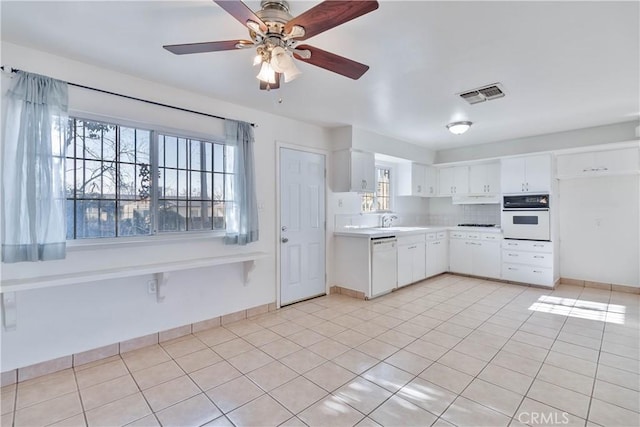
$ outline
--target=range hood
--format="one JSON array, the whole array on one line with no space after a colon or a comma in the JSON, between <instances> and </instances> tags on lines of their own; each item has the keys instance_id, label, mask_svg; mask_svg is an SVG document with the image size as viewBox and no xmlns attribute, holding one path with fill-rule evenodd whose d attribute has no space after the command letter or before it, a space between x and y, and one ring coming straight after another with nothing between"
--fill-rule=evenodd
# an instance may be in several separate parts
<instances>
[{"instance_id":1,"label":"range hood","mask_svg":"<svg viewBox=\"0 0 640 427\"><path fill-rule=\"evenodd\" d=\"M452 204L456 205L467 204L500 204L501 200L499 195L453 195L452 198Z\"/></svg>"}]
</instances>

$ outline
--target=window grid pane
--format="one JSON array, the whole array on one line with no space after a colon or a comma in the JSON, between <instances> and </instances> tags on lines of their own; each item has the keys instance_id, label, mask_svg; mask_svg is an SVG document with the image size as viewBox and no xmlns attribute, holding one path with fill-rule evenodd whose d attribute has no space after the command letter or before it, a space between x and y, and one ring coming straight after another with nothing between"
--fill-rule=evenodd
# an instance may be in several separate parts
<instances>
[{"instance_id":1,"label":"window grid pane","mask_svg":"<svg viewBox=\"0 0 640 427\"><path fill-rule=\"evenodd\" d=\"M160 232L210 230L223 230L225 226L224 219L225 205L231 202L226 196L232 177L228 170L227 162L231 148L222 144L206 141L178 138L178 147L185 147L178 150L177 163L163 162L161 157L158 166L160 179L165 184L159 193L158 227ZM164 135L159 135L160 147L172 146L175 138Z\"/></svg>"},{"instance_id":2,"label":"window grid pane","mask_svg":"<svg viewBox=\"0 0 640 427\"><path fill-rule=\"evenodd\" d=\"M69 118L70 133L66 159L67 239L77 239L145 235L152 235L151 220L153 212L158 218L159 232L217 230L225 230L224 214L226 207L232 202L233 162L233 147L220 143L159 134L156 142L158 164L151 166L151 131L102 122ZM151 170L157 170L156 178L152 177ZM151 196L157 194L157 206Z\"/></svg>"}]
</instances>

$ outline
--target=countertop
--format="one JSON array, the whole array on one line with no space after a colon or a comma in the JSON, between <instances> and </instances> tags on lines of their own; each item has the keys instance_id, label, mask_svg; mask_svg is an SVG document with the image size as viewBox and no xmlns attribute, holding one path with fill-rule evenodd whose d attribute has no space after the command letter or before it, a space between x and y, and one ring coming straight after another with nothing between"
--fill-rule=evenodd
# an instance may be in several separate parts
<instances>
[{"instance_id":1,"label":"countertop","mask_svg":"<svg viewBox=\"0 0 640 427\"><path fill-rule=\"evenodd\" d=\"M416 234L443 231L459 231L474 232L497 233L502 233L501 227L471 227L449 226L422 226L408 227L396 226L398 227L379 228L381 227L371 228L361 228L345 229L334 232L334 236L360 237L369 238L396 236Z\"/></svg>"}]
</instances>

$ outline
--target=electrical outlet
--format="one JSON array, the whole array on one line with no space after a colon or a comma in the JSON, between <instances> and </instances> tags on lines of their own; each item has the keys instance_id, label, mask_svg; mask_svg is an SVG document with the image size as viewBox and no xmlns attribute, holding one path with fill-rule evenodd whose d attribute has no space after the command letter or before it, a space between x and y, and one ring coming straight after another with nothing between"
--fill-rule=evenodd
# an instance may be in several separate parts
<instances>
[{"instance_id":1,"label":"electrical outlet","mask_svg":"<svg viewBox=\"0 0 640 427\"><path fill-rule=\"evenodd\" d=\"M151 280L147 282L147 286L148 292L149 294L153 294L157 293L157 284L156 280Z\"/></svg>"}]
</instances>

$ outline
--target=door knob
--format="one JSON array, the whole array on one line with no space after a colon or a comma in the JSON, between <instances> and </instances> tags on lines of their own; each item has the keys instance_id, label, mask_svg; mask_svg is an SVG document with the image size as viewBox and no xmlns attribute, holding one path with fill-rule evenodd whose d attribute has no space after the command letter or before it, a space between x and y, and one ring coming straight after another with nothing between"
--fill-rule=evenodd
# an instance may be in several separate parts
<instances>
[{"instance_id":1,"label":"door knob","mask_svg":"<svg viewBox=\"0 0 640 427\"><path fill-rule=\"evenodd\" d=\"M281 241L282 243L286 243L290 240L288 238L284 237L282 239L281 237Z\"/></svg>"}]
</instances>

